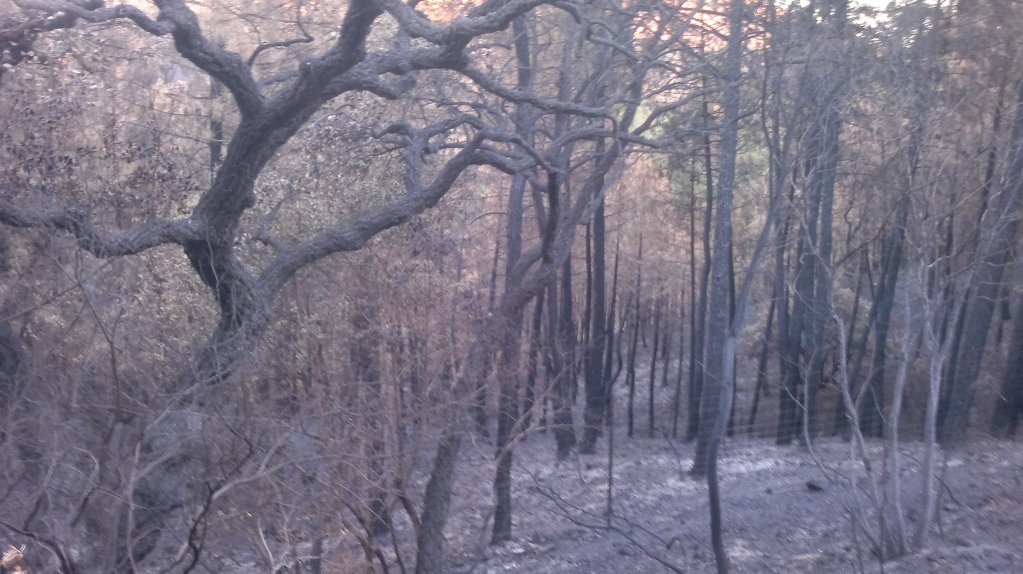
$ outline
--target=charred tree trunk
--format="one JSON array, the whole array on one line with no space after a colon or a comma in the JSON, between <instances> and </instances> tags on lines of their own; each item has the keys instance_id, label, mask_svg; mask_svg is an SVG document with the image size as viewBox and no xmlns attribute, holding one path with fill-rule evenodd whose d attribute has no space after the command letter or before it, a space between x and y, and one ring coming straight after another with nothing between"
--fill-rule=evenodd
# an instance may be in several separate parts
<instances>
[{"instance_id":1,"label":"charred tree trunk","mask_svg":"<svg viewBox=\"0 0 1023 574\"><path fill-rule=\"evenodd\" d=\"M902 263L905 228L908 217L910 198L909 193L904 193L899 200L894 226L890 233L887 247L883 261L879 288L875 299L876 309L876 320L874 334L874 349L871 369L864 398L860 406L860 425L864 436L882 437L884 427L883 420L885 409L885 377L887 344L899 273Z\"/></svg>"},{"instance_id":2,"label":"charred tree trunk","mask_svg":"<svg viewBox=\"0 0 1023 574\"><path fill-rule=\"evenodd\" d=\"M833 211L837 166L839 158L839 134L841 127L839 91L836 85L841 83L840 72L832 70L826 85L831 89L821 104L820 156L814 169L814 185L819 196L820 226L816 248L813 309L808 347L810 358L807 366L806 395L806 435L811 441L817 436L819 428L818 394L823 384L825 345L825 326L830 320L828 309L831 301L832 277Z\"/></svg>"},{"instance_id":3,"label":"charred tree trunk","mask_svg":"<svg viewBox=\"0 0 1023 574\"><path fill-rule=\"evenodd\" d=\"M660 298L659 296L655 305L653 331L653 343L650 366L648 385L648 437L653 439L655 431L655 419L656 371L659 351L664 344L663 338L661 332L661 318L662 312Z\"/></svg>"},{"instance_id":4,"label":"charred tree trunk","mask_svg":"<svg viewBox=\"0 0 1023 574\"><path fill-rule=\"evenodd\" d=\"M685 305L684 300L680 302L680 313L678 331L679 331L678 354L678 367L676 375L675 386L672 407L672 439L678 438L678 422L680 415L681 398L683 387L685 340L684 334L685 316Z\"/></svg>"},{"instance_id":5,"label":"charred tree trunk","mask_svg":"<svg viewBox=\"0 0 1023 574\"><path fill-rule=\"evenodd\" d=\"M602 374L602 383L604 390L604 399L606 419L606 424L611 426L611 410L613 406L613 384L621 370L620 345L616 325L618 282L619 247L616 243L615 257L612 275L611 300L607 315L605 330L607 337ZM615 349L619 349L618 372L614 371Z\"/></svg>"},{"instance_id":6,"label":"charred tree trunk","mask_svg":"<svg viewBox=\"0 0 1023 574\"><path fill-rule=\"evenodd\" d=\"M513 442L519 417L518 408L520 342L524 316L524 305L509 308L503 321L499 351L498 386L499 390L498 423L495 457L496 465L494 483L494 493L495 499L492 544L499 544L511 539L512 521L511 494L511 470L513 459ZM504 293L515 293L521 285L521 279L513 273L521 255L522 241L523 199L526 182L523 176L515 176L510 187L507 229L507 256Z\"/></svg>"},{"instance_id":7,"label":"charred tree trunk","mask_svg":"<svg viewBox=\"0 0 1023 574\"><path fill-rule=\"evenodd\" d=\"M542 414L534 413L538 408L537 401L538 396L536 387L538 376L540 351L542 344L542 326L545 291L541 291L535 300L530 331L528 356L527 357L526 378L523 398L522 417L522 423L524 430L532 427L534 416L542 422ZM540 395L541 404L539 408L542 410L543 395Z\"/></svg>"},{"instance_id":8,"label":"charred tree trunk","mask_svg":"<svg viewBox=\"0 0 1023 574\"><path fill-rule=\"evenodd\" d=\"M568 387L564 380L567 376L560 322L560 295L557 283L553 283L548 287L547 300L547 338L546 368L551 406L551 424L555 437L557 458L562 461L568 457L575 442L574 433L571 427L572 420L570 406L566 392Z\"/></svg>"},{"instance_id":9,"label":"charred tree trunk","mask_svg":"<svg viewBox=\"0 0 1023 574\"><path fill-rule=\"evenodd\" d=\"M984 226L990 234L985 242L981 260L977 264L973 289L965 313L955 369L950 382L949 390L941 405L939 440L946 445L952 445L964 439L972 400L972 386L980 372L991 322L995 309L997 295L1005 268L1017 235L1019 220L1020 195L1023 190L1023 81L1017 87L1017 106L1009 155L999 195L999 208L991 225Z\"/></svg>"},{"instance_id":10,"label":"charred tree trunk","mask_svg":"<svg viewBox=\"0 0 1023 574\"><path fill-rule=\"evenodd\" d=\"M497 441L495 450L494 507L494 520L491 543L499 544L511 539L512 522L511 471L513 459L513 443L519 419L519 368L522 330L527 299L513 306L501 305L504 312L499 319L502 323L499 349L500 355ZM523 281L517 270L523 247L524 199L527 181L523 174L515 174L509 187L506 232L506 260L503 292L507 295L518 293ZM512 21L512 32L517 64L517 88L526 91L532 83L530 44L525 17L520 16ZM531 131L528 105L521 103L516 106L515 119L517 133L525 141L529 141ZM494 269L496 275L496 255Z\"/></svg>"},{"instance_id":11,"label":"charred tree trunk","mask_svg":"<svg viewBox=\"0 0 1023 574\"><path fill-rule=\"evenodd\" d=\"M351 323L353 338L349 351L352 373L360 388L367 389L369 402L376 409L381 409L381 380L379 364L379 352L378 309L374 303L357 306L352 316ZM368 515L362 519L365 530L375 536L381 536L390 532L391 522L385 492L379 487L374 486L369 490ZM366 442L366 455L372 475L369 477L372 484L380 484L384 474L383 462L384 446L380 438L385 434L378 417L371 417L368 421L368 432L378 436L369 438Z\"/></svg>"},{"instance_id":12,"label":"charred tree trunk","mask_svg":"<svg viewBox=\"0 0 1023 574\"><path fill-rule=\"evenodd\" d=\"M747 423L747 433L753 435L755 431L755 422L759 407L760 396L764 391L765 384L767 379L767 373L770 350L770 343L773 327L775 312L777 305L778 295L776 291L770 303L764 335L763 343L758 361L757 372L757 377L755 385L753 401Z\"/></svg>"},{"instance_id":13,"label":"charred tree trunk","mask_svg":"<svg viewBox=\"0 0 1023 574\"><path fill-rule=\"evenodd\" d=\"M776 443L780 445L789 445L798 434L800 426L799 409L801 402L800 390L802 378L800 368L804 309L805 305L798 303L799 295L794 295L792 306L788 305L788 287L783 282L784 304L780 310L779 353L781 380L781 388L779 392L779 418L777 430ZM784 281L786 267L783 243L778 250L776 263L777 269L776 281ZM802 253L801 241L794 255L797 268L801 265Z\"/></svg>"},{"instance_id":14,"label":"charred tree trunk","mask_svg":"<svg viewBox=\"0 0 1023 574\"><path fill-rule=\"evenodd\" d=\"M512 323L506 324L501 353L501 367L499 371L501 392L499 400L497 443L495 455L496 463L494 486L495 503L494 510L494 523L491 544L500 544L511 539L512 523L511 472L514 451L513 447L514 435L517 431L518 415L518 365L522 319L521 310L516 317L518 324Z\"/></svg>"},{"instance_id":15,"label":"charred tree trunk","mask_svg":"<svg viewBox=\"0 0 1023 574\"><path fill-rule=\"evenodd\" d=\"M416 574L441 574L446 571L444 561L444 532L449 514L456 465L461 445L463 433L457 420L447 428L442 436L433 461L430 477L425 490L420 528L417 534L417 551Z\"/></svg>"},{"instance_id":16,"label":"charred tree trunk","mask_svg":"<svg viewBox=\"0 0 1023 574\"><path fill-rule=\"evenodd\" d=\"M577 447L577 439L575 431L573 414L578 384L577 341L577 332L573 308L572 267L571 255L565 259L561 276L561 293L562 301L560 309L559 330L561 338L560 343L564 351L564 373L560 381L563 406L560 421L556 424L564 429L566 443L570 449Z\"/></svg>"},{"instance_id":17,"label":"charred tree trunk","mask_svg":"<svg viewBox=\"0 0 1023 574\"><path fill-rule=\"evenodd\" d=\"M4 414L6 410L13 402L16 385L16 379L25 357L25 353L20 338L10 323L10 310L6 301L0 301L0 406L0 414ZM3 237L0 237L0 281L6 281L10 268L7 258L7 246ZM0 442L4 434L0 431Z\"/></svg>"},{"instance_id":18,"label":"charred tree trunk","mask_svg":"<svg viewBox=\"0 0 1023 574\"><path fill-rule=\"evenodd\" d=\"M991 431L994 436L1001 438L1013 438L1016 434L1023 411L1023 293L1017 293L1018 299L1009 348L1009 353L998 396L992 421Z\"/></svg>"},{"instance_id":19,"label":"charred tree trunk","mask_svg":"<svg viewBox=\"0 0 1023 574\"><path fill-rule=\"evenodd\" d=\"M595 212L592 228L592 279L589 341L586 348L585 371L585 400L584 421L585 427L580 449L580 454L593 454L606 416L604 358L608 342L606 300L606 233L604 205L602 201Z\"/></svg>"},{"instance_id":20,"label":"charred tree trunk","mask_svg":"<svg viewBox=\"0 0 1023 574\"><path fill-rule=\"evenodd\" d=\"M637 268L635 288L633 295L632 330L629 351L627 356L626 381L628 390L627 407L627 428L628 436L632 438L634 431L634 408L636 384L636 363L640 330L640 305L642 281L641 269L642 261L642 235L640 235L637 262Z\"/></svg>"},{"instance_id":21,"label":"charred tree trunk","mask_svg":"<svg viewBox=\"0 0 1023 574\"><path fill-rule=\"evenodd\" d=\"M730 318L730 267L728 259L732 244L732 206L736 167L740 111L741 70L743 42L744 0L733 0L728 7L729 32L725 55L724 74L723 111L714 238L714 254L711 273L711 298L707 325L706 372L701 400L700 434L694 459L693 474L707 478L710 515L710 533L718 574L728 574L730 568L724 542L718 471L718 448L725 435L732 404L734 388L734 356L736 340L732 331L734 316Z\"/></svg>"},{"instance_id":22,"label":"charred tree trunk","mask_svg":"<svg viewBox=\"0 0 1023 574\"><path fill-rule=\"evenodd\" d=\"M703 141L704 176L706 199L706 205L702 230L702 245L703 259L700 276L699 299L694 315L695 327L692 337L691 364L691 374L689 394L689 408L686 437L687 442L696 439L699 433L702 414L701 406L705 373L704 363L705 359L705 330L707 323L709 280L712 260L711 247L711 236L714 214L714 182L711 141L709 136L704 136ZM706 122L710 122L709 103L703 101L703 112Z\"/></svg>"}]
</instances>

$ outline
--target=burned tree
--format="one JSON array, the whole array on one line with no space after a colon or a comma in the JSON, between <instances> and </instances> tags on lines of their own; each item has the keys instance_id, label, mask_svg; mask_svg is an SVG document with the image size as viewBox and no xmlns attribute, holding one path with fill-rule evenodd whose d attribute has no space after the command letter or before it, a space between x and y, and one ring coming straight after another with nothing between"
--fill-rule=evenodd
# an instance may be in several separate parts
<instances>
[{"instance_id":1,"label":"burned tree","mask_svg":"<svg viewBox=\"0 0 1023 574\"><path fill-rule=\"evenodd\" d=\"M452 75L458 82L474 82L505 100L519 100L568 114L594 111L579 105L540 98L524 90L511 89L476 68L467 53L475 39L504 30L516 18L543 3L538 0L487 2L448 22L433 20L407 4L386 0L355 0L347 5L341 22L291 65L275 59L273 74L254 72L267 56L298 41L258 43L248 56L224 47L204 26L202 15L181 0L159 1L153 13L128 5L107 7L66 2L26 0L17 4L34 18L64 17L95 25L115 23L147 36L171 38L177 54L229 93L237 122L210 183L186 217L148 219L122 227L78 205L44 205L21 190L4 191L0 206L0 222L9 227L54 230L72 236L82 250L101 260L128 257L167 245L180 247L191 269L212 296L218 315L216 327L176 377L162 382L158 417L149 421L127 415L119 422L137 435L135 471L124 487L126 504L118 509L119 519L107 528L120 532L81 532L77 535L122 541L117 552L100 570L132 571L143 563L155 568L199 563L205 551L203 537L211 506L236 479L253 469L253 452L212 475L198 475L194 464L203 447L204 414L223 385L253 357L274 321L273 302L298 271L333 254L358 250L380 232L398 226L437 204L466 170L487 165L509 174L523 173L539 159L521 139L490 122L487 113L453 105L434 117L400 121L364 138L383 142L402 163L404 192L342 218L305 237L287 238L272 235L274 208L253 228L250 216L261 198L260 176L279 153L329 103L348 94L370 94L384 101L402 99L417 91L422 75L434 70ZM381 34L394 37L387 46L372 37ZM308 38L299 13L294 24ZM168 544L183 549L175 555L164 551ZM87 568L67 561L64 570Z\"/></svg>"}]
</instances>

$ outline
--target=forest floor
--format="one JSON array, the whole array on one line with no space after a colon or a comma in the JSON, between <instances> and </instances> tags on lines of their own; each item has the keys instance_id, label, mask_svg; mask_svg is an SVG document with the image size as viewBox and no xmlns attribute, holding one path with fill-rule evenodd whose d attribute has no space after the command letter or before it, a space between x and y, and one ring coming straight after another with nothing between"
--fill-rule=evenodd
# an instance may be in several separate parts
<instances>
[{"instance_id":1,"label":"forest floor","mask_svg":"<svg viewBox=\"0 0 1023 574\"><path fill-rule=\"evenodd\" d=\"M693 445L661 438L629 438L618 428L614 456L613 519L607 523L607 440L601 439L601 453L556 463L551 433L534 433L516 447L513 477L514 539L500 546L489 546L492 500L493 446L479 441L464 450L448 531L450 571L457 574L683 572L697 574L715 572L709 534L706 484L688 476ZM869 573L914 574L1023 573L1023 443L975 439L962 449L949 454L938 508L939 522L926 550L882 565L873 556L862 532L854 532L846 507L851 491L847 479L835 479L836 472L863 474L861 464L850 462L849 444L837 439L820 439L812 454L803 446L778 447L769 439L742 437L726 441L720 463L725 539L733 573ZM902 446L905 525L911 535L919 515L919 464L923 445L905 442ZM880 457L880 442L870 445L873 456Z\"/></svg>"}]
</instances>

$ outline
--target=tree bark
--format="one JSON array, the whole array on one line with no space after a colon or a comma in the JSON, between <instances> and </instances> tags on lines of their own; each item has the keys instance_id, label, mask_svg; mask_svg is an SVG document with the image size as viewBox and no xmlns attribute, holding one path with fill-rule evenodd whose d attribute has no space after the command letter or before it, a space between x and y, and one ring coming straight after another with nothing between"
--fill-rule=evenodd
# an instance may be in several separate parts
<instances>
[{"instance_id":1,"label":"tree bark","mask_svg":"<svg viewBox=\"0 0 1023 574\"><path fill-rule=\"evenodd\" d=\"M637 269L635 287L633 295L633 314L631 341L627 357L626 378L626 383L628 391L627 400L627 435L632 438L634 431L634 408L636 384L636 363L640 330L640 305L642 282L642 248L643 238L641 233L639 243L637 259Z\"/></svg>"},{"instance_id":2,"label":"tree bark","mask_svg":"<svg viewBox=\"0 0 1023 574\"><path fill-rule=\"evenodd\" d=\"M585 392L586 400L584 414L585 429L580 447L580 454L593 454L606 416L604 365L604 358L608 342L606 300L606 249L605 208L602 200L594 215L592 238L593 247L592 256L592 272L593 278L591 291L590 334L586 352L585 373Z\"/></svg>"},{"instance_id":3,"label":"tree bark","mask_svg":"<svg viewBox=\"0 0 1023 574\"><path fill-rule=\"evenodd\" d=\"M703 413L701 408L705 375L705 348L709 286L712 260L711 247L711 238L714 213L714 180L711 141L709 135L704 135L702 143L703 150L706 205L702 233L703 264L701 268L699 301L694 316L696 328L692 336L691 369L691 378L689 394L689 415L687 425L686 441L695 440L699 434ZM705 99L702 103L705 121L710 122L709 104Z\"/></svg>"},{"instance_id":4,"label":"tree bark","mask_svg":"<svg viewBox=\"0 0 1023 574\"><path fill-rule=\"evenodd\" d=\"M734 381L732 368L734 364L735 339L732 335L729 313L729 287L730 267L728 259L732 242L732 206L737 154L740 111L741 66L743 43L744 0L731 0L728 11L729 29L724 68L723 114L714 236L714 254L711 271L711 300L707 326L706 375L701 401L701 425L694 462L693 475L706 475L709 494L711 538L718 574L728 574L730 567L724 544L717 462L719 445L725 434L733 397Z\"/></svg>"},{"instance_id":5,"label":"tree bark","mask_svg":"<svg viewBox=\"0 0 1023 574\"><path fill-rule=\"evenodd\" d=\"M864 397L860 407L860 416L861 430L865 436L881 437L883 433L883 421L885 410L885 373L888 335L900 269L902 265L904 239L910 204L910 197L907 189L901 196L898 203L895 223L889 234L883 262L880 283L875 300L876 310L876 319L874 333L874 350L870 375Z\"/></svg>"},{"instance_id":6,"label":"tree bark","mask_svg":"<svg viewBox=\"0 0 1023 574\"><path fill-rule=\"evenodd\" d=\"M655 411L656 371L659 351L664 345L664 338L661 332L661 318L662 312L661 307L660 296L655 303L653 343L651 357L648 385L648 437L653 439L655 431Z\"/></svg>"},{"instance_id":7,"label":"tree bark","mask_svg":"<svg viewBox=\"0 0 1023 574\"><path fill-rule=\"evenodd\" d=\"M974 286L965 314L955 369L947 395L940 410L943 414L939 431L939 440L948 447L964 440L972 401L972 387L980 372L989 331L1004 270L1016 239L1019 223L1018 211L1023 190L1023 81L1017 86L1017 105L1008 160L999 197L999 207L990 226L984 225L990 234L984 246L982 259L977 263Z\"/></svg>"},{"instance_id":8,"label":"tree bark","mask_svg":"<svg viewBox=\"0 0 1023 574\"><path fill-rule=\"evenodd\" d=\"M992 419L991 432L995 437L1010 439L1016 435L1023 410L1023 292L1019 292L1018 298L1006 365L995 406L995 411Z\"/></svg>"}]
</instances>

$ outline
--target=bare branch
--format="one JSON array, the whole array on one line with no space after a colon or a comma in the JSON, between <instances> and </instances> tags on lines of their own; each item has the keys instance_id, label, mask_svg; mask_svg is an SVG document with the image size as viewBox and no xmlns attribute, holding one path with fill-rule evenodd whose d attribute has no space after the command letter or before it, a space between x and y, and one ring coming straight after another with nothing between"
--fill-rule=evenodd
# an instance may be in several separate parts
<instances>
[{"instance_id":1,"label":"bare branch","mask_svg":"<svg viewBox=\"0 0 1023 574\"><path fill-rule=\"evenodd\" d=\"M43 16L30 17L23 21L7 20L0 24L0 59L5 66L0 67L0 78L9 66L18 65L26 57L32 53L32 47L36 38L40 32L73 27L78 20L76 16L66 13ZM87 0L82 2L83 7L96 8L102 4L98 0Z\"/></svg>"},{"instance_id":2,"label":"bare branch","mask_svg":"<svg viewBox=\"0 0 1023 574\"><path fill-rule=\"evenodd\" d=\"M120 5L109 7L102 7L102 2L77 3L68 1L54 0L14 0L15 4L24 9L42 11L47 13L54 17L62 14L93 23L105 22L113 20L126 19L130 20L140 28L154 35L161 36L172 32L172 26L168 23L153 20L136 7L127 5Z\"/></svg>"},{"instance_id":3,"label":"bare branch","mask_svg":"<svg viewBox=\"0 0 1023 574\"><path fill-rule=\"evenodd\" d=\"M473 37L505 29L516 16L544 3L544 0L488 0L471 11L468 17L459 17L446 24L439 24L431 21L422 13L400 0L379 0L379 4L414 38L422 38L437 45L458 45L463 46Z\"/></svg>"},{"instance_id":4,"label":"bare branch","mask_svg":"<svg viewBox=\"0 0 1023 574\"><path fill-rule=\"evenodd\" d=\"M264 51L276 48L285 47L302 43L311 43L314 39L305 28L302 22L301 13L303 2L299 1L295 7L296 16L295 17L295 23L302 35L301 37L288 40L259 44L247 60L247 66L251 68L260 54Z\"/></svg>"},{"instance_id":5,"label":"bare branch","mask_svg":"<svg viewBox=\"0 0 1023 574\"><path fill-rule=\"evenodd\" d=\"M482 147L490 135L481 131L454 156L445 163L429 185L421 185L417 174L406 173L407 194L376 209L370 211L345 224L327 230L314 237L282 250L274 261L264 270L259 279L272 293L284 285L297 270L334 253L355 251L363 247L368 241L381 232L404 223L413 217L434 206L452 187L456 179L468 168L477 165L489 165L509 173L525 169L527 164L512 165L509 159ZM426 145L425 140L435 134L435 130L416 131L405 160L414 164L408 171L417 171L416 163L422 162L414 156L420 154Z\"/></svg>"},{"instance_id":6,"label":"bare branch","mask_svg":"<svg viewBox=\"0 0 1023 574\"><path fill-rule=\"evenodd\" d=\"M599 107L587 106L568 101L552 99L540 98L529 92L505 87L477 68L467 67L459 71L478 85L483 89L500 97L513 101L527 103L543 111L567 113L587 117L607 117L609 108L618 102L614 100L607 102L605 106Z\"/></svg>"},{"instance_id":7,"label":"bare branch","mask_svg":"<svg viewBox=\"0 0 1023 574\"><path fill-rule=\"evenodd\" d=\"M160 10L159 18L154 20L136 7L123 4L107 8L91 8L71 2L59 0L13 0L22 8L47 12L51 14L68 14L92 23L123 19L129 20L141 29L155 36L172 35L179 53L225 85L232 93L243 116L255 114L262 109L263 99L255 81L240 56L219 46L204 36L199 25L197 17L183 0L160 0L156 2Z\"/></svg>"},{"instance_id":8,"label":"bare branch","mask_svg":"<svg viewBox=\"0 0 1023 574\"><path fill-rule=\"evenodd\" d=\"M81 247L95 256L103 258L137 254L157 246L169 243L182 244L187 241L199 239L200 235L196 226L189 220L183 219L175 220L153 219L134 229L118 234L110 234L95 227L84 210L77 208L72 208L49 210L33 210L17 207L8 200L0 200L0 223L14 227L63 230L74 236Z\"/></svg>"},{"instance_id":9,"label":"bare branch","mask_svg":"<svg viewBox=\"0 0 1023 574\"><path fill-rule=\"evenodd\" d=\"M202 32L196 14L185 4L184 0L157 0L156 4L160 9L159 21L171 23L172 27L171 33L175 41L175 46L181 55L222 83L232 94L243 117L255 115L263 109L263 98L247 65L238 54L225 49L208 39Z\"/></svg>"}]
</instances>

